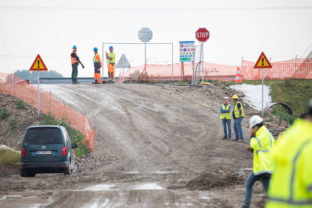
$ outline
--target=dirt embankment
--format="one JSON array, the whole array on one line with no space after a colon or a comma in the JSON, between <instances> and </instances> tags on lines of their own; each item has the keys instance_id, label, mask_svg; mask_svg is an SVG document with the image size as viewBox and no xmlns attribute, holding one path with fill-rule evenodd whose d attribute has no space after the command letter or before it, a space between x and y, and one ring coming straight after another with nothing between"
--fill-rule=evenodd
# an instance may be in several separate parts
<instances>
[{"instance_id":1,"label":"dirt embankment","mask_svg":"<svg viewBox=\"0 0 312 208\"><path fill-rule=\"evenodd\" d=\"M241 143L221 140L223 133L218 111L224 95L232 96L226 87L212 84L204 87L184 86L172 86L137 84L117 84L113 85L42 85L43 89L49 90L60 100L82 114L86 115L91 125L96 130L95 151L90 155L80 160L81 172L69 177L60 174L38 175L32 179L25 179L15 175L5 180L0 177L0 194L16 192L22 195L26 191L40 191L38 197L32 200L47 204L46 196L48 192L51 197L51 207L89 207L96 202L99 208L103 204L108 204L114 207L180 207L190 206L197 207L238 207L242 205L244 190L244 179L249 173L252 163L252 155L244 149L248 142L249 131L247 127L248 119L244 119L243 128L245 135L245 142ZM263 191L257 185L253 203L258 207L257 203L262 200ZM94 191L94 196L86 197L89 189ZM15 202L24 202L31 205L25 198ZM232 128L232 139L235 134ZM63 195L68 196L65 200ZM156 186L157 191L153 190Z\"/></svg>"},{"instance_id":2,"label":"dirt embankment","mask_svg":"<svg viewBox=\"0 0 312 208\"><path fill-rule=\"evenodd\" d=\"M18 142L22 141L25 130L28 126L37 125L43 119L42 117L38 119L36 110L27 104L12 96L8 95L0 94L0 107L2 111L6 111L8 115L3 117L2 120L0 117L0 144L3 144L13 148L18 149Z\"/></svg>"}]
</instances>

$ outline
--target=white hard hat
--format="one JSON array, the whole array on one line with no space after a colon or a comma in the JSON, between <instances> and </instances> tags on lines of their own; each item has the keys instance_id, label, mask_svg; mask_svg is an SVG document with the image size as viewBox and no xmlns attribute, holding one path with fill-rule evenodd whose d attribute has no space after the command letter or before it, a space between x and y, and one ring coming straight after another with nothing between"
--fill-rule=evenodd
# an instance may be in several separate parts
<instances>
[{"instance_id":1,"label":"white hard hat","mask_svg":"<svg viewBox=\"0 0 312 208\"><path fill-rule=\"evenodd\" d=\"M229 98L225 96L223 99L226 100L230 99Z\"/></svg>"},{"instance_id":2,"label":"white hard hat","mask_svg":"<svg viewBox=\"0 0 312 208\"><path fill-rule=\"evenodd\" d=\"M249 125L250 129L254 127L254 126L263 122L263 120L260 116L256 115L253 115L249 120Z\"/></svg>"}]
</instances>

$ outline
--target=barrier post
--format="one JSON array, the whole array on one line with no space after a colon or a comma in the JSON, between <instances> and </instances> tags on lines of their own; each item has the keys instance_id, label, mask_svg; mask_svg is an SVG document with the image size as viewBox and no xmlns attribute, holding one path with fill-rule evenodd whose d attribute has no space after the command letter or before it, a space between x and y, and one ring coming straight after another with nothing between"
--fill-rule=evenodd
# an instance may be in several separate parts
<instances>
[{"instance_id":1,"label":"barrier post","mask_svg":"<svg viewBox=\"0 0 312 208\"><path fill-rule=\"evenodd\" d=\"M263 67L262 70L262 118L264 114L264 80L263 71Z\"/></svg>"},{"instance_id":2,"label":"barrier post","mask_svg":"<svg viewBox=\"0 0 312 208\"><path fill-rule=\"evenodd\" d=\"M38 113L38 119L40 115L40 72L38 72L38 78L37 82L38 86L38 107L37 105Z\"/></svg>"}]
</instances>

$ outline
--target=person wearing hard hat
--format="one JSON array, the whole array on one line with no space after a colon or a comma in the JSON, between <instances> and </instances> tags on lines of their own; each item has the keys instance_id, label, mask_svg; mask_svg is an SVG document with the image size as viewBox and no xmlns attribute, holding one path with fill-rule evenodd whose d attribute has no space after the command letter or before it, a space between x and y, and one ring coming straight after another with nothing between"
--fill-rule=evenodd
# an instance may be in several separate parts
<instances>
[{"instance_id":1,"label":"person wearing hard hat","mask_svg":"<svg viewBox=\"0 0 312 208\"><path fill-rule=\"evenodd\" d=\"M72 49L73 49L72 53L71 54L72 72L71 77L73 85L74 84L80 84L77 82L78 70L78 64L80 63L83 69L84 67L84 66L81 62L76 52L77 52L77 47L75 44Z\"/></svg>"},{"instance_id":2,"label":"person wearing hard hat","mask_svg":"<svg viewBox=\"0 0 312 208\"><path fill-rule=\"evenodd\" d=\"M272 154L274 165L273 173L270 182L270 186L268 192L267 201L265 207L268 208L312 208L312 99L311 99L308 106L308 111L302 117L295 120L291 127L281 134L276 143L275 147L272 152Z\"/></svg>"},{"instance_id":3,"label":"person wearing hard hat","mask_svg":"<svg viewBox=\"0 0 312 208\"><path fill-rule=\"evenodd\" d=\"M101 71L102 63L100 57L100 55L98 53L98 48L96 47L95 46L93 50L94 52L93 62L94 64L94 84L101 84Z\"/></svg>"},{"instance_id":4,"label":"person wearing hard hat","mask_svg":"<svg viewBox=\"0 0 312 208\"><path fill-rule=\"evenodd\" d=\"M222 121L224 131L224 135L223 139L231 139L231 104L229 104L228 99L228 97L224 97L224 102L220 107L220 118ZM228 130L228 135L227 132L227 128Z\"/></svg>"},{"instance_id":5,"label":"person wearing hard hat","mask_svg":"<svg viewBox=\"0 0 312 208\"><path fill-rule=\"evenodd\" d=\"M106 53L106 58L108 61L108 69L109 81L110 81L114 82L115 80L115 53L113 51L113 46L110 46L109 49L110 53Z\"/></svg>"},{"instance_id":6,"label":"person wearing hard hat","mask_svg":"<svg viewBox=\"0 0 312 208\"><path fill-rule=\"evenodd\" d=\"M252 195L252 190L253 186L256 181L261 181L266 192L268 189L270 178L273 168L273 161L272 157L270 153L272 151L275 141L275 140L271 133L266 127L263 122L263 120L259 115L255 115L250 118L249 123L251 130L250 144L246 149L253 153L253 168L246 181L245 199L243 208L249 208L250 206Z\"/></svg>"},{"instance_id":7,"label":"person wearing hard hat","mask_svg":"<svg viewBox=\"0 0 312 208\"><path fill-rule=\"evenodd\" d=\"M234 108L232 114L234 121L234 128L235 138L236 136L235 141L241 141L241 143L244 139L242 127L242 121L245 115L244 114L244 110L243 106L241 102L239 102L239 99L237 95L233 95L232 99L234 100Z\"/></svg>"}]
</instances>

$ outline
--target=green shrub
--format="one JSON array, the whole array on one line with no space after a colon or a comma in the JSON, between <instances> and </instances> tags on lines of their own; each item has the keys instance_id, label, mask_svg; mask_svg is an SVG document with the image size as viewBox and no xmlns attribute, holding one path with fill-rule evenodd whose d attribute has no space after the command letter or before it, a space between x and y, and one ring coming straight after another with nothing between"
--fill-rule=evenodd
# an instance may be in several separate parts
<instances>
[{"instance_id":1,"label":"green shrub","mask_svg":"<svg viewBox=\"0 0 312 208\"><path fill-rule=\"evenodd\" d=\"M289 124L292 124L293 122L296 118L294 115L290 115L289 113L282 111L277 108L274 108L272 112L275 115L284 120Z\"/></svg>"},{"instance_id":2,"label":"green shrub","mask_svg":"<svg viewBox=\"0 0 312 208\"><path fill-rule=\"evenodd\" d=\"M6 108L0 108L0 119L3 120L8 118L10 114Z\"/></svg>"},{"instance_id":3,"label":"green shrub","mask_svg":"<svg viewBox=\"0 0 312 208\"><path fill-rule=\"evenodd\" d=\"M18 165L20 164L20 154L17 152L12 151L7 149L0 149L0 164L11 165L19 166Z\"/></svg>"},{"instance_id":4,"label":"green shrub","mask_svg":"<svg viewBox=\"0 0 312 208\"><path fill-rule=\"evenodd\" d=\"M75 149L76 156L79 157L80 157L88 153L90 150L89 146L86 143L85 145L84 139L85 137L78 131L72 128L69 123L68 123L64 120L59 121L54 118L51 114L48 114L44 119L42 122L42 125L59 125L65 127L70 137L72 145L73 144L77 144L78 146L79 147Z\"/></svg>"},{"instance_id":5,"label":"green shrub","mask_svg":"<svg viewBox=\"0 0 312 208\"><path fill-rule=\"evenodd\" d=\"M16 100L15 103L17 109L26 109L26 106L24 102L20 100Z\"/></svg>"},{"instance_id":6,"label":"green shrub","mask_svg":"<svg viewBox=\"0 0 312 208\"><path fill-rule=\"evenodd\" d=\"M12 131L17 128L17 121L16 120L18 116L18 114L15 114L11 120L9 124L9 128L11 132Z\"/></svg>"}]
</instances>

